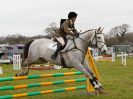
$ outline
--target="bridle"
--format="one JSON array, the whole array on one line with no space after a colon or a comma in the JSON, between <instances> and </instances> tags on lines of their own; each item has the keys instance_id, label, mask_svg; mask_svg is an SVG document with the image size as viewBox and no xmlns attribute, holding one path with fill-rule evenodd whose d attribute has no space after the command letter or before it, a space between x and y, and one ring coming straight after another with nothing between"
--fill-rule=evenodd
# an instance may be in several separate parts
<instances>
[{"instance_id":1,"label":"bridle","mask_svg":"<svg viewBox=\"0 0 133 99\"><path fill-rule=\"evenodd\" d=\"M96 29L92 29L90 30L88 30L84 32L80 33L79 37L77 38L79 39L86 43L88 44L86 45L90 45L98 48L98 44L99 42L102 43L104 44L99 48L101 50L105 44L105 42L99 41L97 37L98 34L103 34L98 32L97 34ZM89 42L81 38L80 35L87 33L88 31L92 31L93 30L95 30L95 34L92 40L90 41ZM83 53L85 54L87 53L78 48L75 42L75 37L73 37L73 40L72 38L74 45L74 47L64 52L67 52L73 49L75 49L79 50ZM93 45L94 39L96 43L94 44Z\"/></svg>"},{"instance_id":2,"label":"bridle","mask_svg":"<svg viewBox=\"0 0 133 99\"><path fill-rule=\"evenodd\" d=\"M101 33L97 33L95 30L95 34L91 42L93 45L94 39L95 41L96 42L94 46L98 48L98 44L99 42L104 44L99 48L100 50L104 47L105 43L106 42L99 41L97 35L99 34L103 34Z\"/></svg>"},{"instance_id":3,"label":"bridle","mask_svg":"<svg viewBox=\"0 0 133 99\"><path fill-rule=\"evenodd\" d=\"M101 50L105 44L105 42L99 41L98 41L97 36L98 34L102 34L103 33L98 33L97 34L96 29L93 29L89 30L88 30L82 33L81 32L78 38L79 39L80 39L84 42L88 44L86 45L90 45L90 44L96 47L98 47L98 42L100 42L104 44L99 48ZM87 33L88 31L92 31L93 30L95 30L95 34L91 42L90 40L89 42L81 38L80 35ZM73 40L72 38L74 45L74 47L70 49L65 51L64 53L67 52L72 51L70 50L76 49L82 52L83 54L83 59L81 63L83 63L86 55L88 48L86 51L86 52L85 52L78 48L75 42L75 37L73 37ZM95 46L93 43L95 39L96 44L95 42Z\"/></svg>"},{"instance_id":4,"label":"bridle","mask_svg":"<svg viewBox=\"0 0 133 99\"><path fill-rule=\"evenodd\" d=\"M96 29L92 29L92 30L85 31L85 32L79 34L81 35L88 32L89 31L95 30L95 34L92 40L93 41L90 41L88 42L81 38L79 36L79 40L80 38L81 40L89 45L91 45L95 47L98 47L98 44L99 42L104 44L99 48L101 50L105 44L105 42L99 41L97 35L99 34L103 34L102 33L98 33L97 34ZM93 45L94 39L96 43L94 44Z\"/></svg>"}]
</instances>

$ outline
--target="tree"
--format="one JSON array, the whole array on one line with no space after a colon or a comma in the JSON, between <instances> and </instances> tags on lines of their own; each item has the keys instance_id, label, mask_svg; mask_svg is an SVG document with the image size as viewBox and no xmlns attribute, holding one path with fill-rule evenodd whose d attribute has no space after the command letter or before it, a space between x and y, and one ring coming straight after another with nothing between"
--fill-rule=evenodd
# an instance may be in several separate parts
<instances>
[{"instance_id":1,"label":"tree","mask_svg":"<svg viewBox=\"0 0 133 99\"><path fill-rule=\"evenodd\" d=\"M54 22L50 24L49 27L46 28L45 31L48 35L52 35L56 32L58 28L56 24L56 22L55 24Z\"/></svg>"},{"instance_id":2,"label":"tree","mask_svg":"<svg viewBox=\"0 0 133 99\"><path fill-rule=\"evenodd\" d=\"M9 35L5 38L5 42L9 43L10 44L17 44L15 43L20 44L21 44L23 40L24 42L26 39L26 37L19 34L15 34L13 35Z\"/></svg>"},{"instance_id":3,"label":"tree","mask_svg":"<svg viewBox=\"0 0 133 99\"><path fill-rule=\"evenodd\" d=\"M120 36L118 37L123 36L124 37L126 33L127 32L129 27L131 27L127 24L123 24L118 26L117 26L111 29L109 33L110 35L115 36Z\"/></svg>"},{"instance_id":4,"label":"tree","mask_svg":"<svg viewBox=\"0 0 133 99\"><path fill-rule=\"evenodd\" d=\"M122 42L123 44L125 35L126 34L130 26L127 24L123 24L118 26L117 26L113 28L109 31L109 36L112 37L117 37L118 38L118 42Z\"/></svg>"}]
</instances>

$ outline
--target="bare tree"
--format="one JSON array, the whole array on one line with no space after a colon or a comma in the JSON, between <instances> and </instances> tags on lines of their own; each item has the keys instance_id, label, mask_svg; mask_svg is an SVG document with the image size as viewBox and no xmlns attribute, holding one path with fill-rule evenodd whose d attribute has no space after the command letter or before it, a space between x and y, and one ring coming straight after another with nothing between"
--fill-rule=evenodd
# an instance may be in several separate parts
<instances>
[{"instance_id":1,"label":"bare tree","mask_svg":"<svg viewBox=\"0 0 133 99\"><path fill-rule=\"evenodd\" d=\"M127 24L123 24L118 26L117 26L111 29L109 33L110 35L115 36L120 36L118 37L123 36L124 37L126 33L127 32L129 27L131 27Z\"/></svg>"},{"instance_id":2,"label":"bare tree","mask_svg":"<svg viewBox=\"0 0 133 99\"><path fill-rule=\"evenodd\" d=\"M58 28L56 22L55 24L54 22L50 24L49 27L46 28L45 31L48 35L52 35L56 32Z\"/></svg>"},{"instance_id":3,"label":"bare tree","mask_svg":"<svg viewBox=\"0 0 133 99\"><path fill-rule=\"evenodd\" d=\"M19 34L16 34L12 35L8 35L5 39L6 42L10 44L20 44L24 41L26 41L26 37Z\"/></svg>"},{"instance_id":4,"label":"bare tree","mask_svg":"<svg viewBox=\"0 0 133 99\"><path fill-rule=\"evenodd\" d=\"M117 37L119 42L124 42L124 39L125 35L127 32L130 26L127 24L124 24L117 26L113 28L109 31L109 36L112 37Z\"/></svg>"}]
</instances>

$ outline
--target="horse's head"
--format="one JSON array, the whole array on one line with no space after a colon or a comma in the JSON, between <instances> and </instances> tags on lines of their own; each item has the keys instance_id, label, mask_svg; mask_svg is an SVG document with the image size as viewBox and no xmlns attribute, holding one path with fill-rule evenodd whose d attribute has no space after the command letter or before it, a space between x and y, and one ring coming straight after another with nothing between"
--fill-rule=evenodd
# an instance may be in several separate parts
<instances>
[{"instance_id":1,"label":"horse's head","mask_svg":"<svg viewBox=\"0 0 133 99\"><path fill-rule=\"evenodd\" d=\"M103 31L104 30L100 28L102 27L99 28L94 31L96 32L92 34L94 34L91 39L91 43L101 50L103 53L107 52L107 49L106 44L104 38Z\"/></svg>"}]
</instances>

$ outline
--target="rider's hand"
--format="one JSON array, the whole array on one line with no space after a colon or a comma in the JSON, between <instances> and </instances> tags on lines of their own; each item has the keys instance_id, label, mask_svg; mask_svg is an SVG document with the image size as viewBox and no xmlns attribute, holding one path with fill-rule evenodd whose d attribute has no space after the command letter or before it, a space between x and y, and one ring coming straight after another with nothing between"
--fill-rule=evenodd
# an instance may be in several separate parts
<instances>
[{"instance_id":1,"label":"rider's hand","mask_svg":"<svg viewBox=\"0 0 133 99\"><path fill-rule=\"evenodd\" d=\"M77 37L79 37L79 33L75 33L75 37L79 38Z\"/></svg>"}]
</instances>

